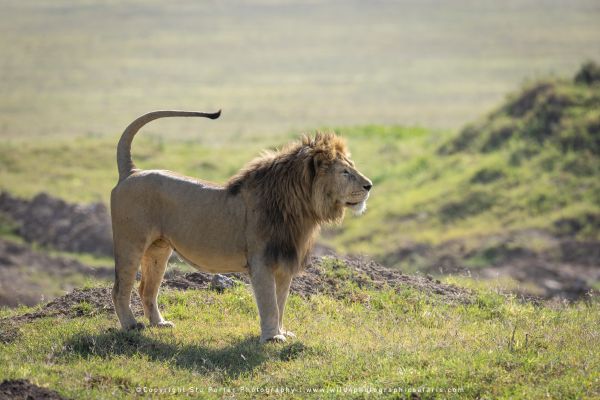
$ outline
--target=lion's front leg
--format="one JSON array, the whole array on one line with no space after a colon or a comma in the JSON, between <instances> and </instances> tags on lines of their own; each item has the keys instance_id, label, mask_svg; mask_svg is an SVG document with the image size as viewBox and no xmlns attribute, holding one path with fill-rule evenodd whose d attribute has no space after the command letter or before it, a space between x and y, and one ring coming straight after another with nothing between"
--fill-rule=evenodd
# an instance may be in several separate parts
<instances>
[{"instance_id":1,"label":"lion's front leg","mask_svg":"<svg viewBox=\"0 0 600 400\"><path fill-rule=\"evenodd\" d=\"M286 341L285 335L280 334L279 329L279 312L277 304L275 277L273 271L268 267L261 263L251 265L250 275L260 317L261 333L260 341L263 343L270 340L275 341Z\"/></svg>"},{"instance_id":2,"label":"lion's front leg","mask_svg":"<svg viewBox=\"0 0 600 400\"><path fill-rule=\"evenodd\" d=\"M276 286L276 291L278 310L278 322L279 334L289 337L295 337L294 333L285 329L283 325L283 321L284 311L291 283L292 278L292 274L285 268L279 268L275 274Z\"/></svg>"}]
</instances>

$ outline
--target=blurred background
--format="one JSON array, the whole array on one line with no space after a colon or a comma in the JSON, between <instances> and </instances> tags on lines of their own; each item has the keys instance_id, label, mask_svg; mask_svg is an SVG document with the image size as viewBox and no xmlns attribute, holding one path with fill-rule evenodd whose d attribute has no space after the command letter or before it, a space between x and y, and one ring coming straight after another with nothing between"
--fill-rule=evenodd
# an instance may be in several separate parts
<instances>
[{"instance_id":1,"label":"blurred background","mask_svg":"<svg viewBox=\"0 0 600 400\"><path fill-rule=\"evenodd\" d=\"M280 146L304 132L330 128L346 137L357 165L376 183L367 214L326 229L317 250L342 254L362 254L403 272L430 274L460 285L489 285L526 295L579 299L600 288L600 72L594 61L600 59L600 3L591 0L469 1L176 1L1 1L0 13L0 303L5 305L32 304L79 286L112 279L111 242L107 203L117 177L114 155L116 143L124 127L137 116L153 109L224 110L220 120L165 119L148 125L134 143L133 157L142 168L165 168L221 182L266 147Z\"/></svg>"}]
</instances>

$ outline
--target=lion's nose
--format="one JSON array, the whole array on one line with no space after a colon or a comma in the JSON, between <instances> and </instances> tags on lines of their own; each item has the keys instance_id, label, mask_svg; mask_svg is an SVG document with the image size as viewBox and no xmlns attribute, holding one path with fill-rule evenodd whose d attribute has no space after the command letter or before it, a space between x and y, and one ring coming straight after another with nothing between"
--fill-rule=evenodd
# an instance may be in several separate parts
<instances>
[{"instance_id":1,"label":"lion's nose","mask_svg":"<svg viewBox=\"0 0 600 400\"><path fill-rule=\"evenodd\" d=\"M372 189L372 184L368 184L363 186L366 191L370 191L371 187Z\"/></svg>"}]
</instances>

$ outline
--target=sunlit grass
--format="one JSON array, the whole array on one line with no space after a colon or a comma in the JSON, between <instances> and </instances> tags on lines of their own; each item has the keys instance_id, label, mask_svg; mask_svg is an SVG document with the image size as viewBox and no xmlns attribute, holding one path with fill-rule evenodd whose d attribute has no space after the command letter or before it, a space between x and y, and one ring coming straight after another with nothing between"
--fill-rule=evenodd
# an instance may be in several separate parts
<instances>
[{"instance_id":1,"label":"sunlit grass","mask_svg":"<svg viewBox=\"0 0 600 400\"><path fill-rule=\"evenodd\" d=\"M236 397L252 398L255 394L243 390L285 388L296 393L282 394L283 398L300 398L312 389L323 390L319 397L335 398L337 391L369 387L375 390L414 389L451 390L441 396L449 398L491 397L495 398L584 397L598 395L597 368L600 358L597 346L598 304L565 306L537 307L482 290L472 305L447 305L441 298L427 297L409 288L398 294L390 291L364 291L359 303L317 295L307 300L291 295L286 325L299 337L285 344L258 344L258 318L251 293L247 288L239 287L223 294L203 291L164 291L160 299L165 316L177 323L173 330L148 329L141 332L125 333L115 330L117 322L113 315L99 315L74 319L43 319L20 326L21 337L9 344L0 344L1 378L25 378L74 398L128 397L140 388L194 387L210 398L221 398L222 392L209 392L210 388L237 391ZM440 393L421 393L422 398L438 398ZM87 312L89 304L76 305Z\"/></svg>"}]
</instances>

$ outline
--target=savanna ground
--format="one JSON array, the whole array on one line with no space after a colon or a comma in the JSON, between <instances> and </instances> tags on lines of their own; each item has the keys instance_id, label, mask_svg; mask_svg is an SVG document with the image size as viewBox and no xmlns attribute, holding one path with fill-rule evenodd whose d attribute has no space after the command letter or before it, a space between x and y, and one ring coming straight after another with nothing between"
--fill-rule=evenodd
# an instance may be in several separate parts
<instances>
[{"instance_id":1,"label":"savanna ground","mask_svg":"<svg viewBox=\"0 0 600 400\"><path fill-rule=\"evenodd\" d=\"M410 286L392 286L374 289L367 277L340 280L356 273L342 262L325 259L318 267L323 275L335 277L340 284L336 296L320 294L304 297L294 293L290 299L287 324L299 337L284 344L259 345L258 340L257 314L250 289L240 284L222 293L205 290L164 290L159 302L167 317L178 325L171 330L150 329L127 333L116 330L108 290L98 291L86 302L85 292L95 290L89 287L71 297L71 301L39 309L37 317L14 317L30 310L2 311L4 325L0 356L4 379L27 377L35 383L58 390L63 396L79 398L123 398L162 390L157 396L171 396L173 391L208 398L254 398L259 393L268 397L304 398L308 395L318 398L337 398L343 395L354 398L378 397L382 394L399 398L578 398L600 396L598 371L600 359L597 327L600 322L597 303L560 304L538 306L488 291L478 293L465 291L458 298L422 291Z\"/></svg>"},{"instance_id":2,"label":"savanna ground","mask_svg":"<svg viewBox=\"0 0 600 400\"><path fill-rule=\"evenodd\" d=\"M573 83L582 61L600 56L599 6L595 1L482 3L462 2L390 2L374 7L361 3L269 1L203 3L115 2L1 2L0 189L28 199L43 191L72 202L107 202L116 178L114 151L119 132L138 114L157 108L224 109L221 120L164 120L148 125L133 146L134 159L142 168L165 168L222 183L263 148L274 148L315 129L332 129L346 137L358 167L376 184L367 214L326 230L321 241L340 253L367 254L397 271L437 274L443 285L457 285L458 298L400 279L381 285L362 275L357 278L355 264L327 259L320 265L319 280L338 283L310 296L298 290L292 295L287 320L299 338L283 345L258 345L258 318L250 290L243 283L221 293L193 287L184 292L165 286L160 300L165 316L178 324L172 331L118 332L110 304L93 298L63 298L64 313L45 314L46 306L0 310L0 380L23 378L72 398L130 397L140 388L197 388L208 398L256 396L251 390L290 389L283 397L302 398L310 389L324 390L313 396L334 398L347 389L357 399L370 395L359 390L390 390L395 397L447 398L600 398L599 301L587 291L599 288L600 177L600 97L598 84ZM13 250L1 260L13 263L2 271L0 289L33 283L53 296L77 286L92 294L109 283L111 258L68 252L24 240L13 220L0 218L0 246ZM579 303L525 301L509 292L551 297L573 293ZM44 266L59 259L60 270L44 275ZM552 291L557 282L582 291ZM480 282L465 276L466 272L489 279Z\"/></svg>"}]
</instances>

